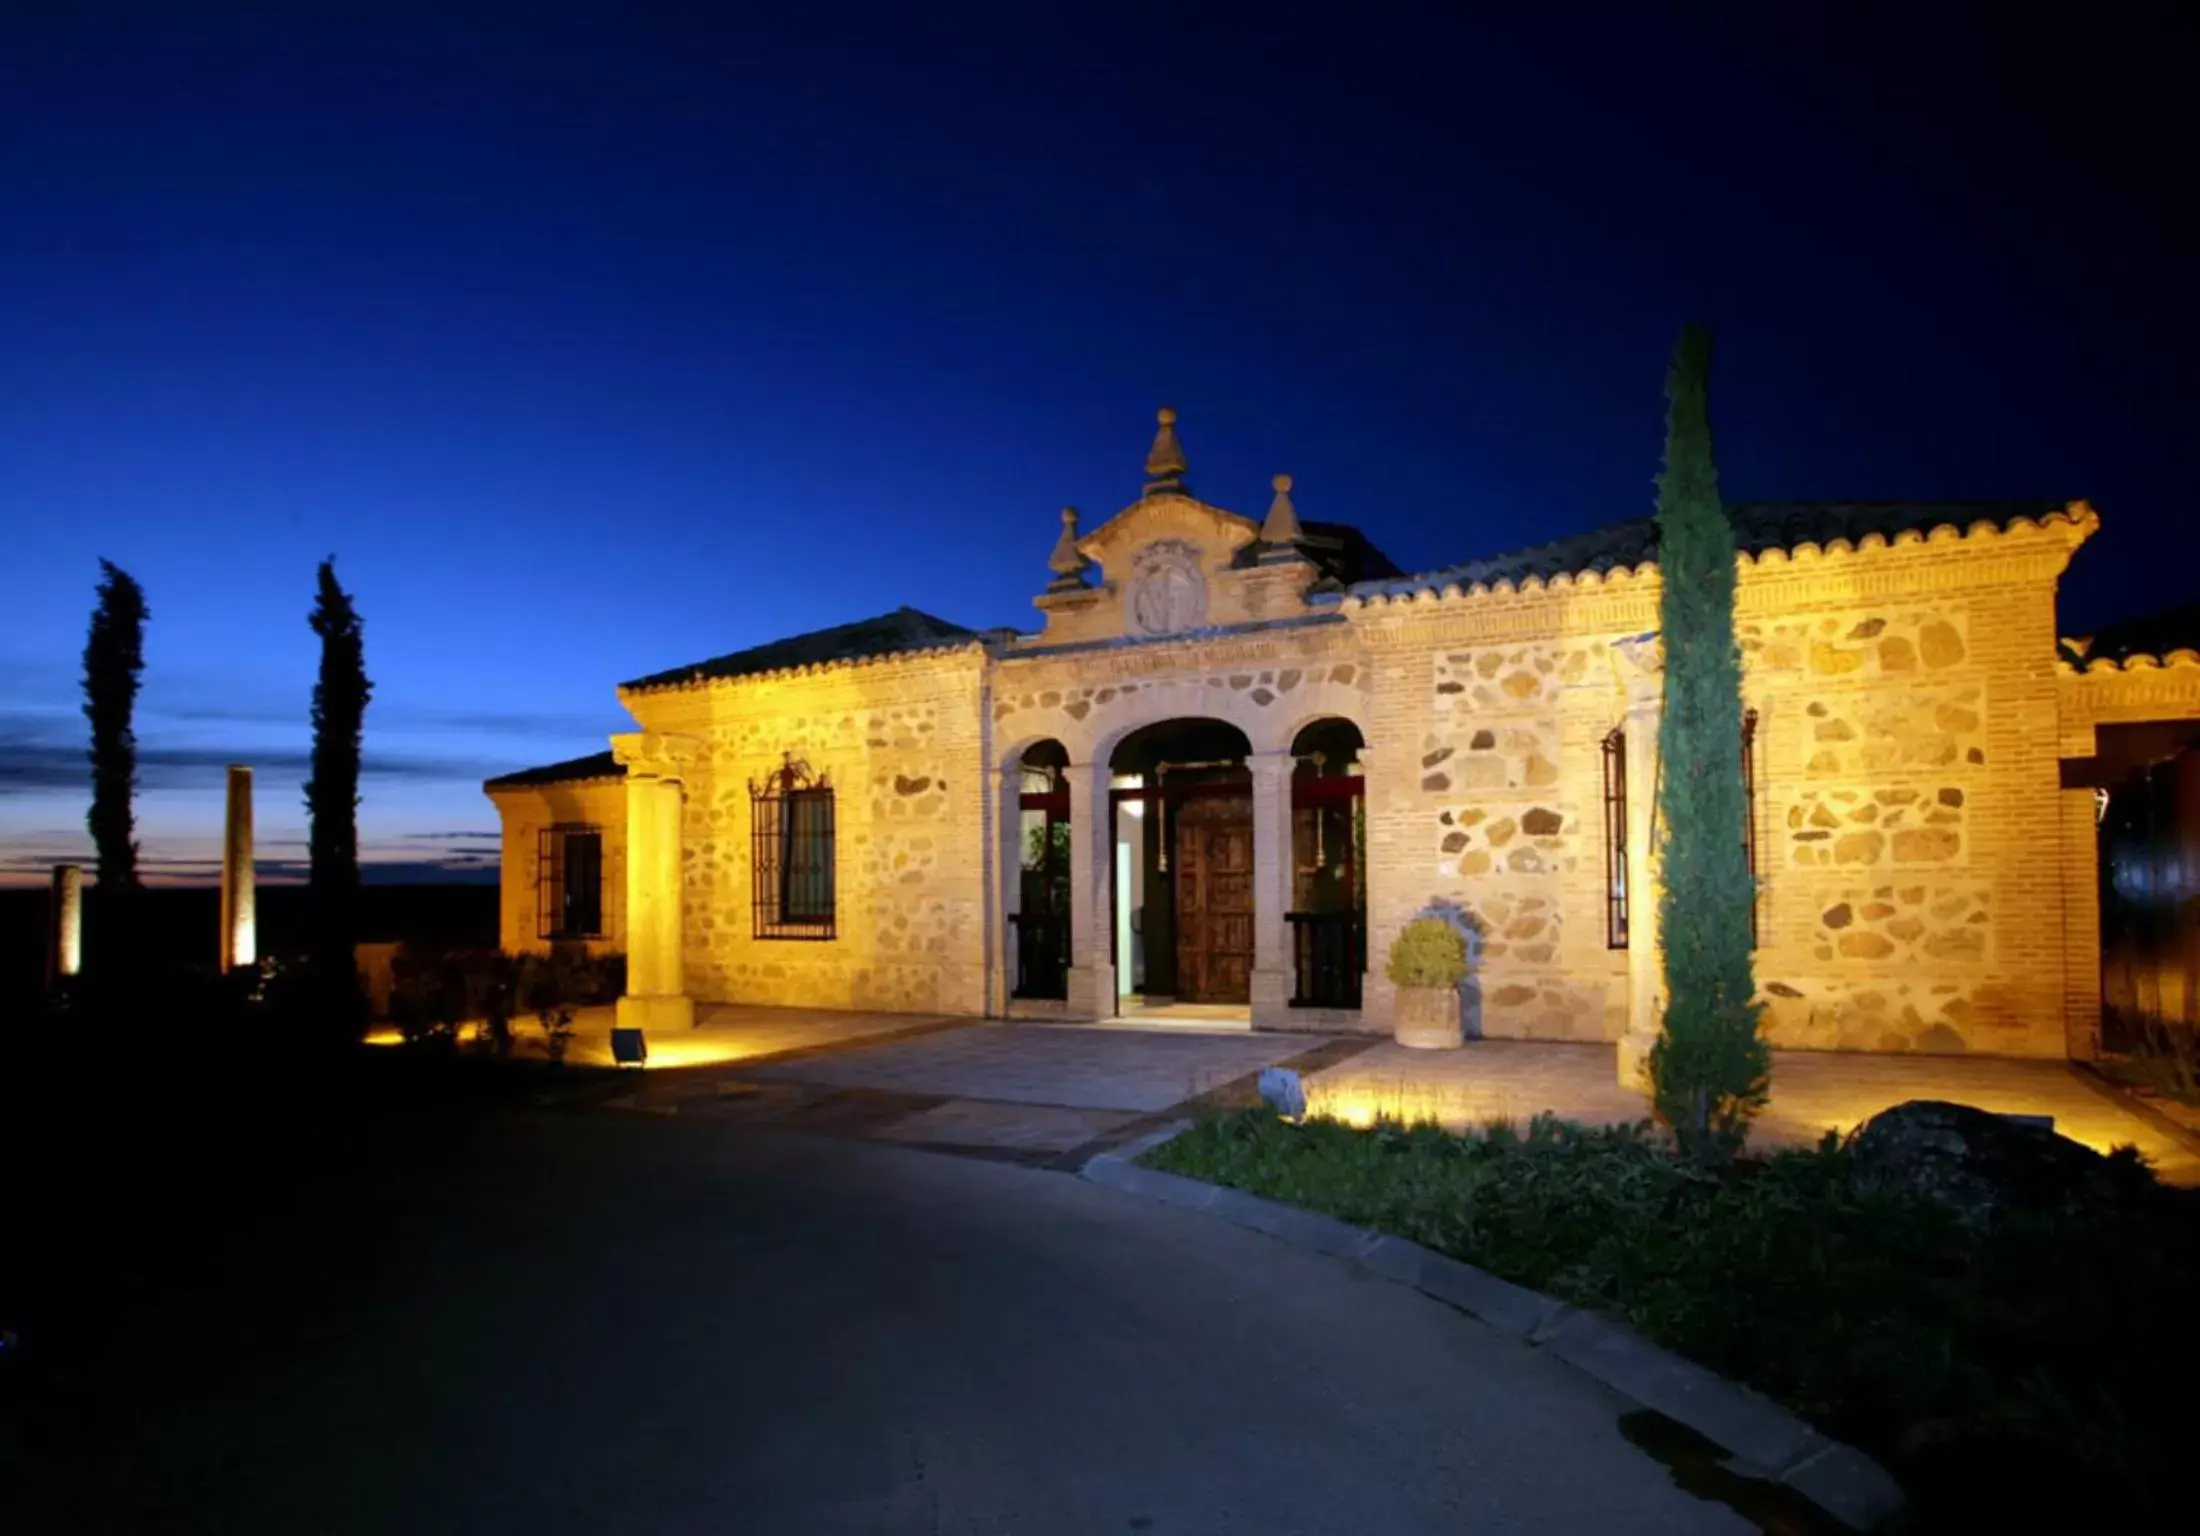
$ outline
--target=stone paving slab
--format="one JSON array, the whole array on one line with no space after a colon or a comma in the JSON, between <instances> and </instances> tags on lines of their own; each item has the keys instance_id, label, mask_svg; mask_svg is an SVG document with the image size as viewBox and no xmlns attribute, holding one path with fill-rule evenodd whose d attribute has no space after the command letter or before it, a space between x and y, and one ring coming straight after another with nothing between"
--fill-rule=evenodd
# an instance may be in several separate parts
<instances>
[{"instance_id":1,"label":"stone paving slab","mask_svg":"<svg viewBox=\"0 0 2200 1536\"><path fill-rule=\"evenodd\" d=\"M875 1132L875 1139L920 1144L932 1143L963 1147L986 1147L1059 1153L1087 1144L1139 1118L1135 1113L955 1099L894 1121Z\"/></svg>"},{"instance_id":2,"label":"stone paving slab","mask_svg":"<svg viewBox=\"0 0 2200 1536\"><path fill-rule=\"evenodd\" d=\"M2200 1184L2200 1153L2087 1080L2067 1062L1994 1058L1781 1051L1773 1054L1771 1102L1751 1133L1757 1145L1813 1145L1828 1129L1844 1133L1884 1109L1913 1098L1966 1103L1992 1112L2052 1115L2057 1131L2102 1151L2126 1142L2139 1147L2167 1183ZM1383 1042L1308 1079L1309 1109L1365 1124L1377 1116L1435 1119L1454 1128L1497 1118L1524 1120L1541 1111L1591 1123L1626 1123L1649 1114L1644 1098L1617 1085L1611 1045L1520 1041L1474 1041L1455 1051L1422 1051Z\"/></svg>"},{"instance_id":3,"label":"stone paving slab","mask_svg":"<svg viewBox=\"0 0 2200 1536\"><path fill-rule=\"evenodd\" d=\"M1173 1032L989 1023L834 1055L743 1070L744 1080L819 1083L952 1098L1153 1113L1297 1055L1318 1042L1303 1035Z\"/></svg>"},{"instance_id":4,"label":"stone paving slab","mask_svg":"<svg viewBox=\"0 0 2200 1536\"><path fill-rule=\"evenodd\" d=\"M649 1065L651 1072L738 1063L798 1051L824 1049L927 1029L947 1029L975 1021L936 1014L906 1014L707 1003L698 1005L694 1028L648 1033ZM575 1065L613 1066L610 1037L615 1010L608 1006L577 1009L567 1059ZM524 1016L514 1024L520 1050L539 1054L543 1034L532 1016Z\"/></svg>"}]
</instances>

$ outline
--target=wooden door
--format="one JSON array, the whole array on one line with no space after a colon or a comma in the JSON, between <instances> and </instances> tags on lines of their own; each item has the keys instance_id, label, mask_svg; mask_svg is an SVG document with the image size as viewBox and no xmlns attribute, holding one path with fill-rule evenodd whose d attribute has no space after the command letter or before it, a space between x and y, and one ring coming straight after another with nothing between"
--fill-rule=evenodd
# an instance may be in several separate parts
<instances>
[{"instance_id":1,"label":"wooden door","mask_svg":"<svg viewBox=\"0 0 2200 1536\"><path fill-rule=\"evenodd\" d=\"M1249 977L1253 959L1253 831L1249 796L1188 799L1176 815L1177 997L1188 1002L1248 1003Z\"/></svg>"}]
</instances>

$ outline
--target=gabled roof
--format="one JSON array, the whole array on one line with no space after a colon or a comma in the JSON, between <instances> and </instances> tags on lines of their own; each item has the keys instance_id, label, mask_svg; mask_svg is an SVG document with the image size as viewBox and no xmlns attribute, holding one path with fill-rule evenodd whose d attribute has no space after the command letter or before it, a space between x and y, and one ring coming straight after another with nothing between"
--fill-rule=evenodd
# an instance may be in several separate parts
<instances>
[{"instance_id":1,"label":"gabled roof","mask_svg":"<svg viewBox=\"0 0 2200 1536\"><path fill-rule=\"evenodd\" d=\"M706 680L743 677L803 667L957 646L978 641L980 633L906 606L884 615L808 632L685 666L655 673L621 684L622 690L646 690L678 686Z\"/></svg>"},{"instance_id":2,"label":"gabled roof","mask_svg":"<svg viewBox=\"0 0 2200 1536\"><path fill-rule=\"evenodd\" d=\"M1904 532L1925 534L1942 525L1965 531L1982 521L2004 530L2021 518L2037 522L2068 507L2059 501L1967 503L1849 502L1754 502L1729 504L1740 552L1752 556L1809 545L1825 548L1839 541L1853 546L1871 534L1887 539ZM1398 593L1447 586L1495 585L1632 568L1657 559L1656 519L1641 518L1423 573L1354 583L1350 590L1363 595Z\"/></svg>"},{"instance_id":3,"label":"gabled roof","mask_svg":"<svg viewBox=\"0 0 2200 1536\"><path fill-rule=\"evenodd\" d=\"M587 756L523 770L487 780L483 786L486 791L608 779L624 779L626 768L617 762L613 751L606 750Z\"/></svg>"}]
</instances>

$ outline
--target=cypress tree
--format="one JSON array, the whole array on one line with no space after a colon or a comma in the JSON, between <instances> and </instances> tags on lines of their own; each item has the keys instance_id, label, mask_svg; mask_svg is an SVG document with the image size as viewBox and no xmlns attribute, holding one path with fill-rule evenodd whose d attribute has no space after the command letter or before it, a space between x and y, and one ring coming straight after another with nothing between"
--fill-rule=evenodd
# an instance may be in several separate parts
<instances>
[{"instance_id":1,"label":"cypress tree","mask_svg":"<svg viewBox=\"0 0 2200 1536\"><path fill-rule=\"evenodd\" d=\"M309 821L309 896L313 970L323 989L322 1006L335 1011L331 1023L350 1029L360 1023L361 1003L354 952L359 871L356 820L364 715L373 688L364 670L363 626L350 597L336 581L332 557L319 565L317 598L308 623L322 642L319 672L312 699L313 738L310 777L303 788Z\"/></svg>"},{"instance_id":2,"label":"cypress tree","mask_svg":"<svg viewBox=\"0 0 2200 1536\"><path fill-rule=\"evenodd\" d=\"M102 574L83 658L84 713L89 723L92 796L86 824L95 846L98 884L104 906L119 906L114 898L140 888L133 805L138 757L132 719L143 666L143 632L148 613L142 588L129 574L102 558Z\"/></svg>"},{"instance_id":3,"label":"cypress tree","mask_svg":"<svg viewBox=\"0 0 2200 1536\"><path fill-rule=\"evenodd\" d=\"M1707 1158L1733 1155L1769 1091L1769 1058L1757 1024L1751 920L1755 888L1746 862L1741 740L1740 660L1733 621L1737 554L1733 529L1720 500L1708 413L1709 337L1700 327L1687 327L1677 344L1668 378L1668 430L1657 512L1664 674L1657 804L1662 875L1660 930L1668 998L1662 1028L1648 1058L1655 1109L1689 1156Z\"/></svg>"}]
</instances>

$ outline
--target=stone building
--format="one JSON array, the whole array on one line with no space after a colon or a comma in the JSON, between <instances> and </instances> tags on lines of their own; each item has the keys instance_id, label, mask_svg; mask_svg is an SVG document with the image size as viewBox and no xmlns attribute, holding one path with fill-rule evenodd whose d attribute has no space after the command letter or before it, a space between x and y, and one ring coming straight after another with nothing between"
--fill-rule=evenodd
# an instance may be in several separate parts
<instances>
[{"instance_id":1,"label":"stone building","mask_svg":"<svg viewBox=\"0 0 2200 1536\"><path fill-rule=\"evenodd\" d=\"M1380 960L1402 923L1433 908L1472 932L1468 1028L1487 1036L1623 1042L1623 1062L1653 1034L1660 999L1652 847L1661 666L1654 526L1646 519L1421 574L1402 574L1356 529L1300 518L1287 475L1259 520L1194 496L1171 413L1162 411L1139 499L1087 533L1065 510L1035 633L969 630L910 608L632 680L618 694L638 727L599 755L490 781L503 826L503 942L517 952L568 939L628 955L624 1021L659 1030L687 1025L695 999L1085 1020L1158 1009L1248 1015L1255 1027L1389 1030L1394 1002ZM2200 717L2200 657L2088 658L2057 636L2056 580L2099 521L2083 502L1952 506L1828 503L1735 506L1759 980L1775 1045L1859 1050L2091 1055L2100 1019L2095 783L2104 731Z\"/></svg>"}]
</instances>

